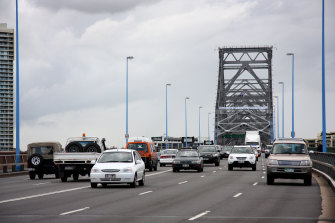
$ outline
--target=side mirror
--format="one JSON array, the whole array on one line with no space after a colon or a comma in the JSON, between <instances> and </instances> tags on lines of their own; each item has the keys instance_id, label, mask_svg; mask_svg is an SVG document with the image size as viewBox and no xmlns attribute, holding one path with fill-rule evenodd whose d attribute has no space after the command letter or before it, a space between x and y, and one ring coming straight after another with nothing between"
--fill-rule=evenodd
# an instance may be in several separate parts
<instances>
[{"instance_id":1,"label":"side mirror","mask_svg":"<svg viewBox=\"0 0 335 223\"><path fill-rule=\"evenodd\" d=\"M311 150L310 149L309 154L313 154L314 152L315 151Z\"/></svg>"},{"instance_id":2,"label":"side mirror","mask_svg":"<svg viewBox=\"0 0 335 223\"><path fill-rule=\"evenodd\" d=\"M91 164L96 164L96 160L91 160Z\"/></svg>"}]
</instances>

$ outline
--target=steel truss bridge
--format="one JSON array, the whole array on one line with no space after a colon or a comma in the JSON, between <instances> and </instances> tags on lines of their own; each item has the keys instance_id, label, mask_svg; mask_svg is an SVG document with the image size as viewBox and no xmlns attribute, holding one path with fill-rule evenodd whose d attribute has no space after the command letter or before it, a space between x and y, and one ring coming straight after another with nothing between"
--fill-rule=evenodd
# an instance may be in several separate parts
<instances>
[{"instance_id":1,"label":"steel truss bridge","mask_svg":"<svg viewBox=\"0 0 335 223\"><path fill-rule=\"evenodd\" d=\"M215 115L215 136L218 144L231 145L244 144L244 136L246 131L260 131L262 144L269 144L271 141L273 113L272 88L272 46L270 47L225 48L219 48L219 73Z\"/></svg>"}]
</instances>

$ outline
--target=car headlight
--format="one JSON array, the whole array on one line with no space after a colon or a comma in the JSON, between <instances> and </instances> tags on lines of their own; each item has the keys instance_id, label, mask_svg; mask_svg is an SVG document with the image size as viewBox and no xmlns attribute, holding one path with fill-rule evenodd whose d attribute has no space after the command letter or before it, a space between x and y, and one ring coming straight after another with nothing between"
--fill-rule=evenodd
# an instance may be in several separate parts
<instances>
[{"instance_id":1,"label":"car headlight","mask_svg":"<svg viewBox=\"0 0 335 223\"><path fill-rule=\"evenodd\" d=\"M229 155L229 159L233 159L235 158L231 155Z\"/></svg>"},{"instance_id":2,"label":"car headlight","mask_svg":"<svg viewBox=\"0 0 335 223\"><path fill-rule=\"evenodd\" d=\"M178 161L174 160L173 163L176 164L180 164L180 161Z\"/></svg>"},{"instance_id":3,"label":"car headlight","mask_svg":"<svg viewBox=\"0 0 335 223\"><path fill-rule=\"evenodd\" d=\"M91 173L96 173L100 172L100 169L96 168L92 168L91 171Z\"/></svg>"},{"instance_id":4,"label":"car headlight","mask_svg":"<svg viewBox=\"0 0 335 223\"><path fill-rule=\"evenodd\" d=\"M200 164L201 161L199 160L197 161L192 161L192 164Z\"/></svg>"},{"instance_id":5,"label":"car headlight","mask_svg":"<svg viewBox=\"0 0 335 223\"><path fill-rule=\"evenodd\" d=\"M254 159L255 157L256 156L252 155L248 158L250 159Z\"/></svg>"},{"instance_id":6,"label":"car headlight","mask_svg":"<svg viewBox=\"0 0 335 223\"><path fill-rule=\"evenodd\" d=\"M272 159L271 158L268 162L269 165L278 165L278 160Z\"/></svg>"},{"instance_id":7,"label":"car headlight","mask_svg":"<svg viewBox=\"0 0 335 223\"><path fill-rule=\"evenodd\" d=\"M310 166L311 165L311 161L309 160L303 160L300 162L300 166Z\"/></svg>"},{"instance_id":8,"label":"car headlight","mask_svg":"<svg viewBox=\"0 0 335 223\"><path fill-rule=\"evenodd\" d=\"M132 173L133 171L134 170L130 167L126 167L128 168L125 168L121 171L127 173Z\"/></svg>"},{"instance_id":9,"label":"car headlight","mask_svg":"<svg viewBox=\"0 0 335 223\"><path fill-rule=\"evenodd\" d=\"M213 157L217 157L219 155L217 154L213 154Z\"/></svg>"}]
</instances>

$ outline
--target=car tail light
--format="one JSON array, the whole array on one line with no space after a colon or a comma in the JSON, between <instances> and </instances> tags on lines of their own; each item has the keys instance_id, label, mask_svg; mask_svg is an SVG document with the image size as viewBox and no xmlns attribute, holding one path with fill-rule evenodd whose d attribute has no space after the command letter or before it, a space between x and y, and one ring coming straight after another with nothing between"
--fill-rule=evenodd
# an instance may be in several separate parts
<instances>
[{"instance_id":1,"label":"car tail light","mask_svg":"<svg viewBox=\"0 0 335 223\"><path fill-rule=\"evenodd\" d=\"M175 156L172 156L172 158L175 158Z\"/></svg>"},{"instance_id":2,"label":"car tail light","mask_svg":"<svg viewBox=\"0 0 335 223\"><path fill-rule=\"evenodd\" d=\"M149 158L149 161L151 161L151 153L148 158Z\"/></svg>"},{"instance_id":3,"label":"car tail light","mask_svg":"<svg viewBox=\"0 0 335 223\"><path fill-rule=\"evenodd\" d=\"M159 158L166 158L166 156L162 156Z\"/></svg>"}]
</instances>

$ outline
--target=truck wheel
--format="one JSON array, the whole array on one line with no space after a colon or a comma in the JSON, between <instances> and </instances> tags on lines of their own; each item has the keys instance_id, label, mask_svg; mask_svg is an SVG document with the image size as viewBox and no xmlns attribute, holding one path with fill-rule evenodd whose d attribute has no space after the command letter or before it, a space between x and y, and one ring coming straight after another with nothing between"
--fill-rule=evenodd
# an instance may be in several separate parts
<instances>
[{"instance_id":1,"label":"truck wheel","mask_svg":"<svg viewBox=\"0 0 335 223\"><path fill-rule=\"evenodd\" d=\"M304 178L304 185L309 186L311 186L312 182L312 176L308 176Z\"/></svg>"},{"instance_id":2,"label":"truck wheel","mask_svg":"<svg viewBox=\"0 0 335 223\"><path fill-rule=\"evenodd\" d=\"M67 176L63 176L65 177L61 177L61 181L63 182L67 182Z\"/></svg>"},{"instance_id":3,"label":"truck wheel","mask_svg":"<svg viewBox=\"0 0 335 223\"><path fill-rule=\"evenodd\" d=\"M34 180L36 175L37 174L33 171L29 171L29 176L31 180Z\"/></svg>"},{"instance_id":4,"label":"truck wheel","mask_svg":"<svg viewBox=\"0 0 335 223\"><path fill-rule=\"evenodd\" d=\"M73 179L74 181L78 181L79 177L79 173L74 173L73 175Z\"/></svg>"},{"instance_id":5,"label":"truck wheel","mask_svg":"<svg viewBox=\"0 0 335 223\"><path fill-rule=\"evenodd\" d=\"M32 154L28 161L30 165L34 167L35 168L41 166L43 161L43 157L40 154L36 153L34 154Z\"/></svg>"},{"instance_id":6,"label":"truck wheel","mask_svg":"<svg viewBox=\"0 0 335 223\"><path fill-rule=\"evenodd\" d=\"M99 145L95 143L89 143L84 147L84 151L87 152L94 152L101 153L101 149Z\"/></svg>"},{"instance_id":7,"label":"truck wheel","mask_svg":"<svg viewBox=\"0 0 335 223\"><path fill-rule=\"evenodd\" d=\"M55 173L55 177L57 180L60 176L59 175L58 168Z\"/></svg>"},{"instance_id":8,"label":"truck wheel","mask_svg":"<svg viewBox=\"0 0 335 223\"><path fill-rule=\"evenodd\" d=\"M44 173L38 173L38 177L39 179L43 179L44 175Z\"/></svg>"},{"instance_id":9,"label":"truck wheel","mask_svg":"<svg viewBox=\"0 0 335 223\"><path fill-rule=\"evenodd\" d=\"M72 142L68 144L65 149L67 153L68 152L82 152L83 150L83 149L80 143L76 142Z\"/></svg>"},{"instance_id":10,"label":"truck wheel","mask_svg":"<svg viewBox=\"0 0 335 223\"><path fill-rule=\"evenodd\" d=\"M91 183L91 188L97 188L97 183Z\"/></svg>"},{"instance_id":11,"label":"truck wheel","mask_svg":"<svg viewBox=\"0 0 335 223\"><path fill-rule=\"evenodd\" d=\"M274 183L274 178L272 176L268 175L267 176L267 184L269 185L273 185Z\"/></svg>"}]
</instances>

